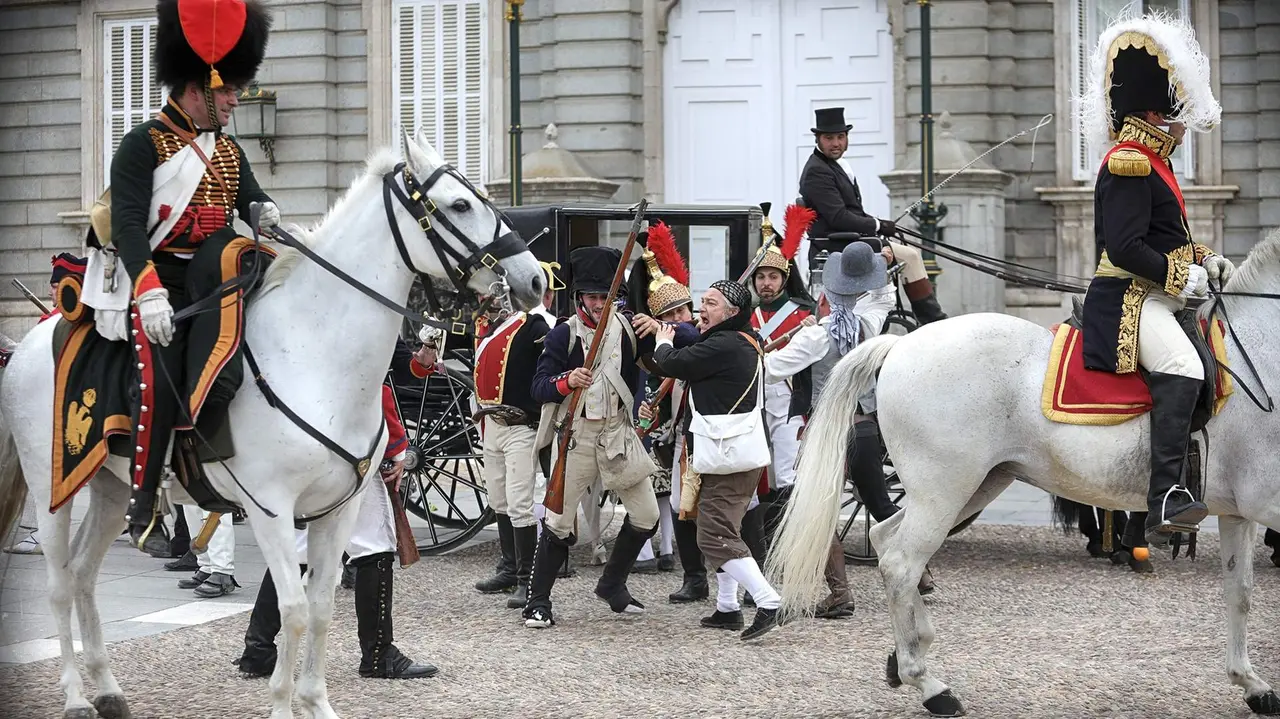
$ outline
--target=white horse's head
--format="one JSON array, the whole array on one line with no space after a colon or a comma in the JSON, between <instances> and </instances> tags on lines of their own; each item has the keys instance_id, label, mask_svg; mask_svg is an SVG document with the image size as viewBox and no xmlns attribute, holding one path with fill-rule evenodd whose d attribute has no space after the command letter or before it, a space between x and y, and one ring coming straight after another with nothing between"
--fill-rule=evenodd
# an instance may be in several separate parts
<instances>
[{"instance_id":1,"label":"white horse's head","mask_svg":"<svg viewBox=\"0 0 1280 719\"><path fill-rule=\"evenodd\" d=\"M479 294L490 294L505 281L513 306L525 311L540 304L547 279L537 260L501 213L489 200L448 164L421 135L415 140L402 130L406 164L393 180L391 206L394 210L400 235L397 241L413 270L463 286Z\"/></svg>"}]
</instances>

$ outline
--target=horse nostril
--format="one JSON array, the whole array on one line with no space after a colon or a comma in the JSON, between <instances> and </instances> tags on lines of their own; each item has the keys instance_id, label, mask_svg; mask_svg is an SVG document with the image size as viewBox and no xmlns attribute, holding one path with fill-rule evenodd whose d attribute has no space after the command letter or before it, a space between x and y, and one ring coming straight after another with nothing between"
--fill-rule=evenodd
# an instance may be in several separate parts
<instances>
[{"instance_id":1,"label":"horse nostril","mask_svg":"<svg viewBox=\"0 0 1280 719\"><path fill-rule=\"evenodd\" d=\"M535 277L530 281L531 289L531 295L538 296L543 293L543 282L541 277Z\"/></svg>"}]
</instances>

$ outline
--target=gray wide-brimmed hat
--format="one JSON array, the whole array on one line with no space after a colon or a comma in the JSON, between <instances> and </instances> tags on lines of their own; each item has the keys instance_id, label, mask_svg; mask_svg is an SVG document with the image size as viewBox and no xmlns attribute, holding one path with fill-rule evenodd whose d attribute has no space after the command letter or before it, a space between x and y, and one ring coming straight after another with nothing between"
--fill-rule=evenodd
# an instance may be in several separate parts
<instances>
[{"instance_id":1,"label":"gray wide-brimmed hat","mask_svg":"<svg viewBox=\"0 0 1280 719\"><path fill-rule=\"evenodd\" d=\"M887 264L885 257L864 242L852 242L842 251L830 253L823 269L823 288L825 292L835 295L850 298L864 292L884 287L888 282L886 270Z\"/></svg>"}]
</instances>

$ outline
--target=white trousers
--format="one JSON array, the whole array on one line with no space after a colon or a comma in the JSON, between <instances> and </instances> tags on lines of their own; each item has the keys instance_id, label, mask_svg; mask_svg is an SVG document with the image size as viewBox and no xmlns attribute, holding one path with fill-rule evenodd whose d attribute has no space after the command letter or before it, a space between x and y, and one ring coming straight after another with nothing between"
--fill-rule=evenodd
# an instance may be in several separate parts
<instances>
[{"instance_id":1,"label":"white trousers","mask_svg":"<svg viewBox=\"0 0 1280 719\"><path fill-rule=\"evenodd\" d=\"M483 460L483 474L489 503L496 513L508 515L514 528L532 526L536 523L533 511L536 462L533 447L537 429L526 426L507 426L485 419L482 444Z\"/></svg>"},{"instance_id":2,"label":"white trousers","mask_svg":"<svg viewBox=\"0 0 1280 719\"><path fill-rule=\"evenodd\" d=\"M217 527L211 537L206 551L196 555L199 570L208 573L234 574L234 552L235 542L233 521L231 514L223 514ZM210 514L194 505L182 505L190 537L194 540L202 529L204 520Z\"/></svg>"},{"instance_id":3,"label":"white trousers","mask_svg":"<svg viewBox=\"0 0 1280 719\"><path fill-rule=\"evenodd\" d=\"M380 476L375 474L361 491L363 496L351 500L360 502L359 512L354 532L345 550L351 560L372 555L396 551L396 542L394 516L390 500ZM307 530L297 530L297 548L300 563L307 563Z\"/></svg>"},{"instance_id":4,"label":"white trousers","mask_svg":"<svg viewBox=\"0 0 1280 719\"><path fill-rule=\"evenodd\" d=\"M1154 290L1144 300L1140 313L1138 329L1138 362L1146 371L1204 380L1203 364L1191 341L1173 315L1185 306L1185 301Z\"/></svg>"},{"instance_id":5,"label":"white trousers","mask_svg":"<svg viewBox=\"0 0 1280 719\"><path fill-rule=\"evenodd\" d=\"M796 475L795 466L800 445L799 434L804 422L801 417L787 418L790 408L791 390L784 382L766 385L765 394L765 417L772 447L772 462L769 468L769 483L772 488L779 489L794 485Z\"/></svg>"}]
</instances>

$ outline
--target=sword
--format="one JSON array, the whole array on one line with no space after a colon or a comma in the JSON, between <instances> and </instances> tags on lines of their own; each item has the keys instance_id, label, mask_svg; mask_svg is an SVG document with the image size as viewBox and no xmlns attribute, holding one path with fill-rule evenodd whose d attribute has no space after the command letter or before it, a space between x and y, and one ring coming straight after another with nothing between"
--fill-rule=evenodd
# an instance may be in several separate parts
<instances>
[{"instance_id":1,"label":"sword","mask_svg":"<svg viewBox=\"0 0 1280 719\"><path fill-rule=\"evenodd\" d=\"M12 278L11 281L14 286L44 314L50 314L51 310L17 278Z\"/></svg>"}]
</instances>

